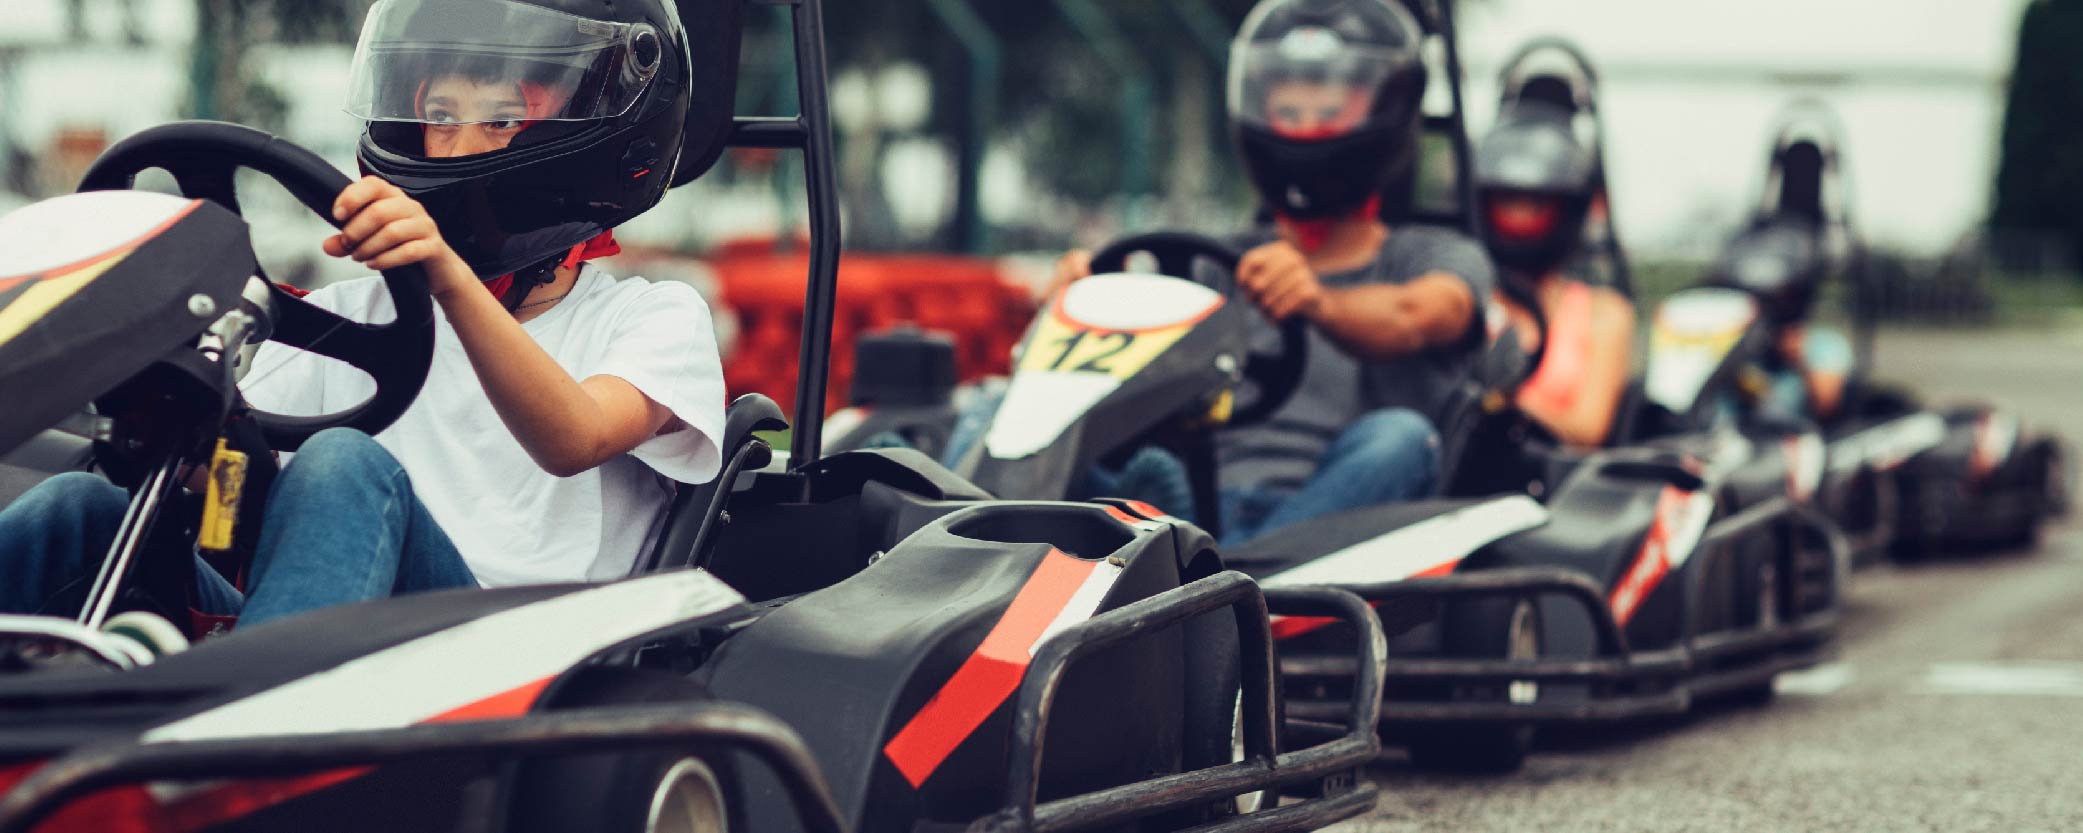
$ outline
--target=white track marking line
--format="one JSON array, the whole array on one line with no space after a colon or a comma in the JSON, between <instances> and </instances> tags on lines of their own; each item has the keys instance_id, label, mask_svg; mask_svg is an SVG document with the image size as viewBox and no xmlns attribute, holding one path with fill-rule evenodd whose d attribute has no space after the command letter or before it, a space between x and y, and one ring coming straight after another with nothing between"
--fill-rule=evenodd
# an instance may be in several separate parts
<instances>
[{"instance_id":1,"label":"white track marking line","mask_svg":"<svg viewBox=\"0 0 2083 833\"><path fill-rule=\"evenodd\" d=\"M2083 697L2083 662L2017 660L2011 661L1933 663L1929 668L1916 693L1946 695L2045 696Z\"/></svg>"},{"instance_id":2,"label":"white track marking line","mask_svg":"<svg viewBox=\"0 0 2083 833\"><path fill-rule=\"evenodd\" d=\"M1827 696L1837 693L1849 685L1856 676L1854 669L1850 664L1842 662L1830 662L1812 668L1780 673L1774 681L1775 692L1784 695L1813 696Z\"/></svg>"}]
</instances>

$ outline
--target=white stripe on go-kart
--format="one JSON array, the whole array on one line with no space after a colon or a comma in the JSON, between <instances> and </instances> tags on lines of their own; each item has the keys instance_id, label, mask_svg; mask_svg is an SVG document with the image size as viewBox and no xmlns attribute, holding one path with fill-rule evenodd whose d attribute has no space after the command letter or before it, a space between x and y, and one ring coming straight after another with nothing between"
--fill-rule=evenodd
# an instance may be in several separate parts
<instances>
[{"instance_id":1,"label":"white stripe on go-kart","mask_svg":"<svg viewBox=\"0 0 2083 833\"><path fill-rule=\"evenodd\" d=\"M1877 470L1891 469L1942 442L1946 431L1944 420L1936 414L1921 413L1890 421L1857 433L1834 444L1830 468L1836 470L1868 464Z\"/></svg>"},{"instance_id":2,"label":"white stripe on go-kart","mask_svg":"<svg viewBox=\"0 0 2083 833\"><path fill-rule=\"evenodd\" d=\"M1095 564L1090 572L1058 613L1028 648L1029 657L1033 656L1042 644L1064 629L1092 618L1105 596L1112 588L1123 571L1123 567L1110 561L1103 561Z\"/></svg>"},{"instance_id":3,"label":"white stripe on go-kart","mask_svg":"<svg viewBox=\"0 0 2083 833\"><path fill-rule=\"evenodd\" d=\"M1022 371L1014 375L1008 386L1005 398L985 437L985 449L990 456L1000 459L1021 459L1032 455L1054 443L1068 427L1120 386L1121 380L1102 371Z\"/></svg>"},{"instance_id":4,"label":"white stripe on go-kart","mask_svg":"<svg viewBox=\"0 0 2083 833\"><path fill-rule=\"evenodd\" d=\"M339 666L156 728L143 735L145 744L280 735L301 735L403 727L563 673L596 653L648 633L725 611L745 599L706 571L682 571L585 589L499 612L344 663Z\"/></svg>"},{"instance_id":5,"label":"white stripe on go-kart","mask_svg":"<svg viewBox=\"0 0 2083 833\"><path fill-rule=\"evenodd\" d=\"M1466 507L1377 536L1261 581L1264 586L1331 585L1369 584L1402 580L1455 564L1479 548L1504 537L1544 524L1549 514L1541 504L1525 495L1500 498Z\"/></svg>"}]
</instances>

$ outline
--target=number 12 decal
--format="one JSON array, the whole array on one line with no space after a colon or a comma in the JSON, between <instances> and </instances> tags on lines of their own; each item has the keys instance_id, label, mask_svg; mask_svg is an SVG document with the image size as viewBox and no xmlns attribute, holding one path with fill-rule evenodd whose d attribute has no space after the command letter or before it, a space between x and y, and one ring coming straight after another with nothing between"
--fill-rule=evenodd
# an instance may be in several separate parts
<instances>
[{"instance_id":1,"label":"number 12 decal","mask_svg":"<svg viewBox=\"0 0 2083 833\"><path fill-rule=\"evenodd\" d=\"M1111 360L1135 343L1136 334L1127 332L1098 332L1076 329L1057 342L1062 347L1054 361L1046 367L1050 370L1084 371L1106 373L1112 373Z\"/></svg>"}]
</instances>

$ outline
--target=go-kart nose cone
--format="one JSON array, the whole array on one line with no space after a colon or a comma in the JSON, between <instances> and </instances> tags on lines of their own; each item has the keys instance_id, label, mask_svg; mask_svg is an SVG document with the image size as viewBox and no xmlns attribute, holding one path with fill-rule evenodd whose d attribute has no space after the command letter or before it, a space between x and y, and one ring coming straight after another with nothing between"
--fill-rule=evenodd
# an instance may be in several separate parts
<instances>
[{"instance_id":1,"label":"go-kart nose cone","mask_svg":"<svg viewBox=\"0 0 2083 833\"><path fill-rule=\"evenodd\" d=\"M0 249L15 258L0 278L0 391L9 401L0 411L0 452L9 451L199 334L237 302L239 291L256 269L244 222L214 203L146 192L106 191L62 196L26 207L0 218Z\"/></svg>"}]
</instances>

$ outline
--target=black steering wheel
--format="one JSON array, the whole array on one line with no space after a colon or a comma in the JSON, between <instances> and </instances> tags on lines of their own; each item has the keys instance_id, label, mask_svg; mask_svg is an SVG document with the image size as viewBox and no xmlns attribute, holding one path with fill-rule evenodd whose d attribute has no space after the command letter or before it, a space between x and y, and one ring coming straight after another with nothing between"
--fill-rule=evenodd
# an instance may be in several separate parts
<instances>
[{"instance_id":1,"label":"black steering wheel","mask_svg":"<svg viewBox=\"0 0 2083 833\"><path fill-rule=\"evenodd\" d=\"M321 416L291 416L253 410L252 414L273 449L293 450L315 433L332 427L350 427L373 435L392 424L413 403L429 372L434 344L433 305L424 268L415 264L382 272L397 316L391 324L372 325L351 321L305 301L271 282L274 341L336 359L367 373L376 383L376 394L352 408ZM188 121L153 127L118 142L97 159L82 179L79 191L131 189L138 173L156 168L171 172L184 196L210 200L238 214L233 175L239 167L257 171L277 181L303 204L338 228L331 211L335 200L352 181L316 154L257 129L222 122Z\"/></svg>"},{"instance_id":2,"label":"black steering wheel","mask_svg":"<svg viewBox=\"0 0 2083 833\"><path fill-rule=\"evenodd\" d=\"M1094 274L1125 271L1128 258L1139 251L1150 254L1158 263L1158 273L1208 286L1210 273L1194 268L1197 261L1204 259L1221 266L1222 285L1209 286L1229 299L1238 300L1242 294L1235 274L1243 255L1235 248L1202 235L1180 232L1151 232L1120 239L1093 254L1090 267ZM1242 375L1254 383L1259 393L1254 400L1232 411L1231 424L1248 424L1268 419L1295 394L1300 385L1308 354L1308 322L1299 315L1280 323L1281 345L1276 353L1249 353Z\"/></svg>"}]
</instances>

